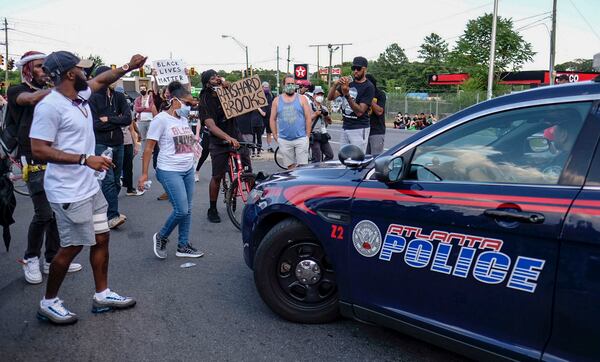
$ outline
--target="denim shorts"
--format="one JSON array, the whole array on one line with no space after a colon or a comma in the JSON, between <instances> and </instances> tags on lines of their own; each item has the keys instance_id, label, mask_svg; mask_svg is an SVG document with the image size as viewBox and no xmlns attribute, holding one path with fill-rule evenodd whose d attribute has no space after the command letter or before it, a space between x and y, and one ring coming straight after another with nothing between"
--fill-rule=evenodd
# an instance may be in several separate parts
<instances>
[{"instance_id":1,"label":"denim shorts","mask_svg":"<svg viewBox=\"0 0 600 362\"><path fill-rule=\"evenodd\" d=\"M96 194L86 199L72 203L50 203L51 207L55 214L60 237L60 243L61 247L77 246L92 246L96 244L95 235L105 233L109 231L107 215L107 203L100 189Z\"/></svg>"}]
</instances>

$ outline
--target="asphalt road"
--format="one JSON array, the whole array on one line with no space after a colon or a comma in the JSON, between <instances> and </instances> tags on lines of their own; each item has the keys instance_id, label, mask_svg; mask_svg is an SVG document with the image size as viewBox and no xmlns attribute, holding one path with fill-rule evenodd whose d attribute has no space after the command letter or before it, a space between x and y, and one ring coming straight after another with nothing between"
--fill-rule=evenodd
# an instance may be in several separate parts
<instances>
[{"instance_id":1,"label":"asphalt road","mask_svg":"<svg viewBox=\"0 0 600 362\"><path fill-rule=\"evenodd\" d=\"M92 276L85 249L76 259L85 266L83 271L68 275L59 294L69 308L80 316L79 322L74 326L58 327L38 321L35 316L39 300L44 291L45 283L33 286L26 283L16 259L21 257L26 245L26 232L33 211L29 198L17 195L16 223L11 228L13 239L10 252L0 251L0 359L4 361L59 360L135 361L230 360L328 360L362 361L373 360L436 361L461 360L462 357L397 332L348 320L341 320L327 325L304 325L290 323L273 314L261 300L255 289L252 273L243 262L240 234L228 220L221 199L219 205L223 223L211 224L206 221L210 167L209 162L203 167L201 180L196 186L191 234L192 243L207 253L203 258L192 260L175 258L175 241L168 245L169 257L161 261L153 255L151 238L170 212L170 204L155 199L163 191L157 181L146 195L139 197L120 196L120 210L128 216L128 221L120 228L111 232L110 287L117 292L137 298L138 304L134 309L100 315L91 314L91 298L94 290ZM272 158L255 161L255 170L276 171ZM390 129L386 147L396 143L408 133ZM331 130L334 142L339 139L339 126L333 126ZM189 260L197 266L185 269L179 266Z\"/></svg>"}]
</instances>

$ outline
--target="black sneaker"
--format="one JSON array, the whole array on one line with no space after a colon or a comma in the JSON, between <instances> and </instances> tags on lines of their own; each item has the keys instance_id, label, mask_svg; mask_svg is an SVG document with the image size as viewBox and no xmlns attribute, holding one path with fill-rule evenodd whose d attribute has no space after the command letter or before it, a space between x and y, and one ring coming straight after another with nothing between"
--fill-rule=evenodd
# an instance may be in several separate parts
<instances>
[{"instance_id":1,"label":"black sneaker","mask_svg":"<svg viewBox=\"0 0 600 362\"><path fill-rule=\"evenodd\" d=\"M209 208L207 213L207 217L210 222L213 223L220 223L221 221L221 219L218 212L216 208L215 209Z\"/></svg>"},{"instance_id":2,"label":"black sneaker","mask_svg":"<svg viewBox=\"0 0 600 362\"><path fill-rule=\"evenodd\" d=\"M188 243L187 245L182 247L178 245L176 253L177 258L178 257L182 257L197 258L201 257L205 254Z\"/></svg>"},{"instance_id":3,"label":"black sneaker","mask_svg":"<svg viewBox=\"0 0 600 362\"><path fill-rule=\"evenodd\" d=\"M161 259L165 259L167 256L166 248L166 244L169 242L168 238L163 237L158 234L160 233L155 233L153 236L153 249L156 256Z\"/></svg>"}]
</instances>

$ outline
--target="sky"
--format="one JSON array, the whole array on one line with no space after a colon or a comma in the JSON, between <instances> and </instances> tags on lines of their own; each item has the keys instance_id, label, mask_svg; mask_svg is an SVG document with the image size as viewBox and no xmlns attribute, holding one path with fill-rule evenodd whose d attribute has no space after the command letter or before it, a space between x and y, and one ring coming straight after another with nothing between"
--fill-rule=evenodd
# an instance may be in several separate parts
<instances>
[{"instance_id":1,"label":"sky","mask_svg":"<svg viewBox=\"0 0 600 362\"><path fill-rule=\"evenodd\" d=\"M280 70L287 71L287 47L290 46L290 63L308 63L310 71L316 71L317 51L310 44L353 43L343 48L343 59L347 61L359 54L372 61L392 43L398 43L405 51L410 60L417 60L419 46L426 35L435 32L448 41L451 49L469 20L493 11L493 0L424 0L366 1L362 0L242 1L225 0L213 1L142 1L104 0L97 2L81 0L0 0L0 18L8 18L9 55L17 60L26 50L36 50L48 53L57 50L70 50L81 55L98 54L109 64L123 65L135 53L146 55L151 59L182 59L189 67L194 66L199 72L209 68L229 70L245 68L245 52L236 42L221 35L231 35L248 48L250 64L257 68L276 69L276 47L280 47ZM600 51L600 0L558 0L556 64L579 58L591 58ZM525 70L548 69L549 58L552 0L499 0L499 16L511 18L524 39L531 43L536 54L533 61L524 65ZM321 48L319 62L321 66L328 65L327 48ZM339 48L333 55L333 64L341 62L342 52Z\"/></svg>"}]
</instances>

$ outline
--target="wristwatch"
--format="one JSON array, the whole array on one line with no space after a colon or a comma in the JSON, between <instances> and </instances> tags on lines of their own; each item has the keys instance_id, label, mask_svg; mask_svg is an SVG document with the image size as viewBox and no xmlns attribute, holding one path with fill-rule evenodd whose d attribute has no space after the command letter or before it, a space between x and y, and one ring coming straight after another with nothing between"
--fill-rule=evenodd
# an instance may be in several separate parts
<instances>
[{"instance_id":1,"label":"wristwatch","mask_svg":"<svg viewBox=\"0 0 600 362\"><path fill-rule=\"evenodd\" d=\"M130 67L128 63L124 64L121 68L126 72L129 71Z\"/></svg>"},{"instance_id":2,"label":"wristwatch","mask_svg":"<svg viewBox=\"0 0 600 362\"><path fill-rule=\"evenodd\" d=\"M85 165L87 159L87 155L85 154L81 154L79 158L79 162L78 160L79 165Z\"/></svg>"}]
</instances>

